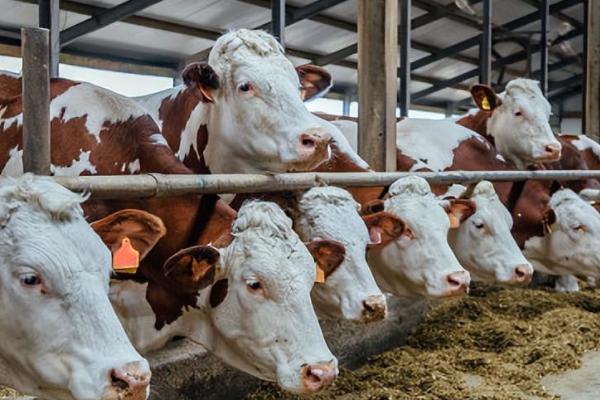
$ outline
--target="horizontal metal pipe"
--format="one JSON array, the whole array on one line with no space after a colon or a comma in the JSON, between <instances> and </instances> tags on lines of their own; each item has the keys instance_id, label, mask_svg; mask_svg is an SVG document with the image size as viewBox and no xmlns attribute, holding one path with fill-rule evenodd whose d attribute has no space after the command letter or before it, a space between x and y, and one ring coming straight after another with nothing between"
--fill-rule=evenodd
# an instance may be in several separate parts
<instances>
[{"instance_id":1,"label":"horizontal metal pipe","mask_svg":"<svg viewBox=\"0 0 600 400\"><path fill-rule=\"evenodd\" d=\"M296 173L273 175L245 174L183 175L145 174L129 176L103 176L53 177L55 181L73 191L89 193L93 198L114 199L161 197L188 194L206 194L271 192L289 190L307 189L315 186L332 185L344 187L361 187L389 185L400 178L408 176L419 176L434 184L471 183L483 180L496 181L518 181L531 179L542 180L557 180L564 181L584 179L600 179L600 170L571 170L551 171L466 171L424 172L320 173Z\"/></svg>"}]
</instances>

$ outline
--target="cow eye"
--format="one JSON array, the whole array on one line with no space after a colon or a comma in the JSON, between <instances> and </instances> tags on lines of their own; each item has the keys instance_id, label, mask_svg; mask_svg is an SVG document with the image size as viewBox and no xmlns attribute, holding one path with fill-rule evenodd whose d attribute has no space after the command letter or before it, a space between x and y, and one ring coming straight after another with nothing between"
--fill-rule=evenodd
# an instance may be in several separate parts
<instances>
[{"instance_id":1,"label":"cow eye","mask_svg":"<svg viewBox=\"0 0 600 400\"><path fill-rule=\"evenodd\" d=\"M42 282L40 277L37 274L33 273L27 273L29 274L24 274L20 276L20 281L23 286L28 287L33 287L41 285Z\"/></svg>"},{"instance_id":2,"label":"cow eye","mask_svg":"<svg viewBox=\"0 0 600 400\"><path fill-rule=\"evenodd\" d=\"M521 111L517 111L513 114L518 117L519 117L523 115Z\"/></svg>"},{"instance_id":3,"label":"cow eye","mask_svg":"<svg viewBox=\"0 0 600 400\"><path fill-rule=\"evenodd\" d=\"M573 230L574 230L578 232L583 232L585 231L585 227L582 225L578 225L574 227L573 226Z\"/></svg>"},{"instance_id":4,"label":"cow eye","mask_svg":"<svg viewBox=\"0 0 600 400\"><path fill-rule=\"evenodd\" d=\"M238 90L245 93L250 91L252 89L252 85L250 83L244 82L245 83L241 83L238 87Z\"/></svg>"},{"instance_id":5,"label":"cow eye","mask_svg":"<svg viewBox=\"0 0 600 400\"><path fill-rule=\"evenodd\" d=\"M482 229L486 226L482 223L476 223L475 226L476 228L481 230Z\"/></svg>"},{"instance_id":6,"label":"cow eye","mask_svg":"<svg viewBox=\"0 0 600 400\"><path fill-rule=\"evenodd\" d=\"M258 293L263 291L263 287L260 281L252 279L253 280L247 280L246 283L247 287L249 291L254 293Z\"/></svg>"}]
</instances>

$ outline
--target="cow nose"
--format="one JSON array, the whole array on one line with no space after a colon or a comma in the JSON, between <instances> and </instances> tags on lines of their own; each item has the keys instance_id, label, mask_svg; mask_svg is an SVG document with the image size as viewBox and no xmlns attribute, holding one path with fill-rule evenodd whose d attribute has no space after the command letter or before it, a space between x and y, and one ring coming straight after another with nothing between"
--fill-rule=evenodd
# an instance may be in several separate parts
<instances>
[{"instance_id":1,"label":"cow nose","mask_svg":"<svg viewBox=\"0 0 600 400\"><path fill-rule=\"evenodd\" d=\"M111 384L111 388L118 393L122 393L125 397L137 400L144 400L147 396L147 390L149 386L151 377L151 372L146 362L132 362L112 370L110 376Z\"/></svg>"},{"instance_id":2,"label":"cow nose","mask_svg":"<svg viewBox=\"0 0 600 400\"><path fill-rule=\"evenodd\" d=\"M531 282L533 275L533 268L528 264L523 264L517 266L514 271L514 281L519 284L528 284Z\"/></svg>"},{"instance_id":3,"label":"cow nose","mask_svg":"<svg viewBox=\"0 0 600 400\"><path fill-rule=\"evenodd\" d=\"M328 160L330 153L330 145L332 138L327 134L314 131L316 132L307 132L300 134L298 144L298 152L300 157L300 161L309 163L316 167L321 163Z\"/></svg>"},{"instance_id":4,"label":"cow nose","mask_svg":"<svg viewBox=\"0 0 600 400\"><path fill-rule=\"evenodd\" d=\"M364 323L368 323L378 321L386 318L387 308L386 300L384 295L380 294L381 295L372 295L366 298L363 302L363 308L361 322Z\"/></svg>"},{"instance_id":5,"label":"cow nose","mask_svg":"<svg viewBox=\"0 0 600 400\"><path fill-rule=\"evenodd\" d=\"M557 160L560 158L561 154L561 145L559 144L549 144L544 147L544 158L550 160Z\"/></svg>"},{"instance_id":6,"label":"cow nose","mask_svg":"<svg viewBox=\"0 0 600 400\"><path fill-rule=\"evenodd\" d=\"M470 274L466 271L459 271L448 274L446 278L448 290L447 293L448 296L453 296L465 294L469 292L470 278Z\"/></svg>"},{"instance_id":7,"label":"cow nose","mask_svg":"<svg viewBox=\"0 0 600 400\"><path fill-rule=\"evenodd\" d=\"M338 370L336 366L333 362L326 362L303 367L302 372L302 383L309 393L315 393L331 385L338 375Z\"/></svg>"}]
</instances>

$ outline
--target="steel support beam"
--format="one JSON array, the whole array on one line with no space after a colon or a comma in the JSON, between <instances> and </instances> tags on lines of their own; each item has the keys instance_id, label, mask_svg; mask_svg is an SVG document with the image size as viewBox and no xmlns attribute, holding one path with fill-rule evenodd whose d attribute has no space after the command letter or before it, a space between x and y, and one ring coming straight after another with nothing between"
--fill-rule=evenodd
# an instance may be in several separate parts
<instances>
[{"instance_id":1,"label":"steel support beam","mask_svg":"<svg viewBox=\"0 0 600 400\"><path fill-rule=\"evenodd\" d=\"M483 12L482 31L480 47L480 83L490 85L492 78L492 7L491 0L483 0Z\"/></svg>"},{"instance_id":2,"label":"steel support beam","mask_svg":"<svg viewBox=\"0 0 600 400\"><path fill-rule=\"evenodd\" d=\"M542 92L547 97L548 89L548 41L549 19L549 0L541 0L539 7L540 9L541 34L540 39L540 84Z\"/></svg>"},{"instance_id":3,"label":"steel support beam","mask_svg":"<svg viewBox=\"0 0 600 400\"><path fill-rule=\"evenodd\" d=\"M422 67L478 45L481 40L481 35L478 35L443 49L436 53L422 58L413 62L411 65L412 70ZM537 11L511 21L496 28L496 32L508 31L512 31L527 25L536 21L539 19L539 13ZM569 8L580 3L583 0L563 0L550 6L550 13L551 15Z\"/></svg>"},{"instance_id":4,"label":"steel support beam","mask_svg":"<svg viewBox=\"0 0 600 400\"><path fill-rule=\"evenodd\" d=\"M49 56L49 30L40 28L23 28L21 32L22 38L22 48L23 66L22 70L23 116L23 165L24 171L40 175L50 175L50 111L49 107L50 97L49 66L48 62Z\"/></svg>"},{"instance_id":5,"label":"steel support beam","mask_svg":"<svg viewBox=\"0 0 600 400\"><path fill-rule=\"evenodd\" d=\"M358 145L359 153L375 171L393 171L396 167L396 125L398 49L397 35L398 19L398 0L358 0L358 47L359 63L358 67L359 123Z\"/></svg>"},{"instance_id":6,"label":"steel support beam","mask_svg":"<svg viewBox=\"0 0 600 400\"><path fill-rule=\"evenodd\" d=\"M600 2L593 0L588 0L587 5L587 17L586 24L587 32L586 36L587 40L586 47L586 76L585 80L586 84L584 113L585 119L585 127L584 132L596 141L600 141Z\"/></svg>"},{"instance_id":7,"label":"steel support beam","mask_svg":"<svg viewBox=\"0 0 600 400\"><path fill-rule=\"evenodd\" d=\"M435 19L446 18L475 29L480 30L480 22L475 18L471 17L452 6L443 6L433 0L412 0L414 5L415 6L420 8L435 16Z\"/></svg>"},{"instance_id":8,"label":"steel support beam","mask_svg":"<svg viewBox=\"0 0 600 400\"><path fill-rule=\"evenodd\" d=\"M59 77L60 41L60 28L59 24L60 20L60 0L39 0L38 12L39 14L39 27L47 29L49 32L49 71L50 77Z\"/></svg>"},{"instance_id":9,"label":"steel support beam","mask_svg":"<svg viewBox=\"0 0 600 400\"><path fill-rule=\"evenodd\" d=\"M285 46L285 37L286 15L286 0L271 0L271 32L277 39L284 48Z\"/></svg>"},{"instance_id":10,"label":"steel support beam","mask_svg":"<svg viewBox=\"0 0 600 400\"><path fill-rule=\"evenodd\" d=\"M104 12L64 30L60 34L60 42L62 46L67 44L86 34L93 32L113 23L124 19L144 9L162 1L163 0L130 0L126 2L106 10Z\"/></svg>"},{"instance_id":11,"label":"steel support beam","mask_svg":"<svg viewBox=\"0 0 600 400\"><path fill-rule=\"evenodd\" d=\"M407 117L410 109L410 87L411 77L410 60L411 38L411 0L401 0L400 3L400 59L400 66L399 70L400 74L400 88L399 92L400 114L401 117Z\"/></svg>"}]
</instances>

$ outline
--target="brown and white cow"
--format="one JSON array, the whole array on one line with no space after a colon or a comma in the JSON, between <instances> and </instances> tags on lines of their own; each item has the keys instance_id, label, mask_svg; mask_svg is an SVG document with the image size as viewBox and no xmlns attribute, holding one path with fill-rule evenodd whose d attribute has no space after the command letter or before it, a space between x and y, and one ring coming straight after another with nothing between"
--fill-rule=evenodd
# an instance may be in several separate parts
<instances>
[{"instance_id":1,"label":"brown and white cow","mask_svg":"<svg viewBox=\"0 0 600 400\"><path fill-rule=\"evenodd\" d=\"M326 160L330 151L329 144L340 133L328 123L310 113L302 102L302 96L311 96L319 89L311 82L322 69L305 66L295 69L274 37L264 31L240 29L226 33L217 40L209 56L208 63L194 63L187 66L183 73L184 85L136 99L161 123L162 132L180 160L197 172L205 172L207 167L212 173L248 173L298 171L312 170Z\"/></svg>"},{"instance_id":2,"label":"brown and white cow","mask_svg":"<svg viewBox=\"0 0 600 400\"><path fill-rule=\"evenodd\" d=\"M148 364L131 345L108 300L109 279L111 272L110 252L84 219L81 204L86 197L75 194L46 178L36 178L28 174L18 179L0 178L0 334L4 339L0 344L0 384L11 386L24 393L48 399L91 399L114 400L120 399L145 400L149 394L150 370ZM121 220L130 222L136 212L130 212ZM133 234L124 226L125 235Z\"/></svg>"},{"instance_id":3,"label":"brown and white cow","mask_svg":"<svg viewBox=\"0 0 600 400\"><path fill-rule=\"evenodd\" d=\"M111 288L111 300L135 346L144 352L161 347L174 336L186 336L198 341L229 364L259 378L276 382L284 389L299 393L313 393L330 385L337 375L337 361L327 348L311 303L310 294L316 276L315 261L325 271L335 270L343 260L343 246L324 240L319 240L309 243L313 256L292 229L292 222L275 203L256 201L245 203L241 208L230 232L223 233L230 239L214 240L221 243L221 248L205 245L197 245L181 250L168 259L164 266L166 279L160 270L145 272L153 275L146 284L130 280L115 282Z\"/></svg>"}]
</instances>

